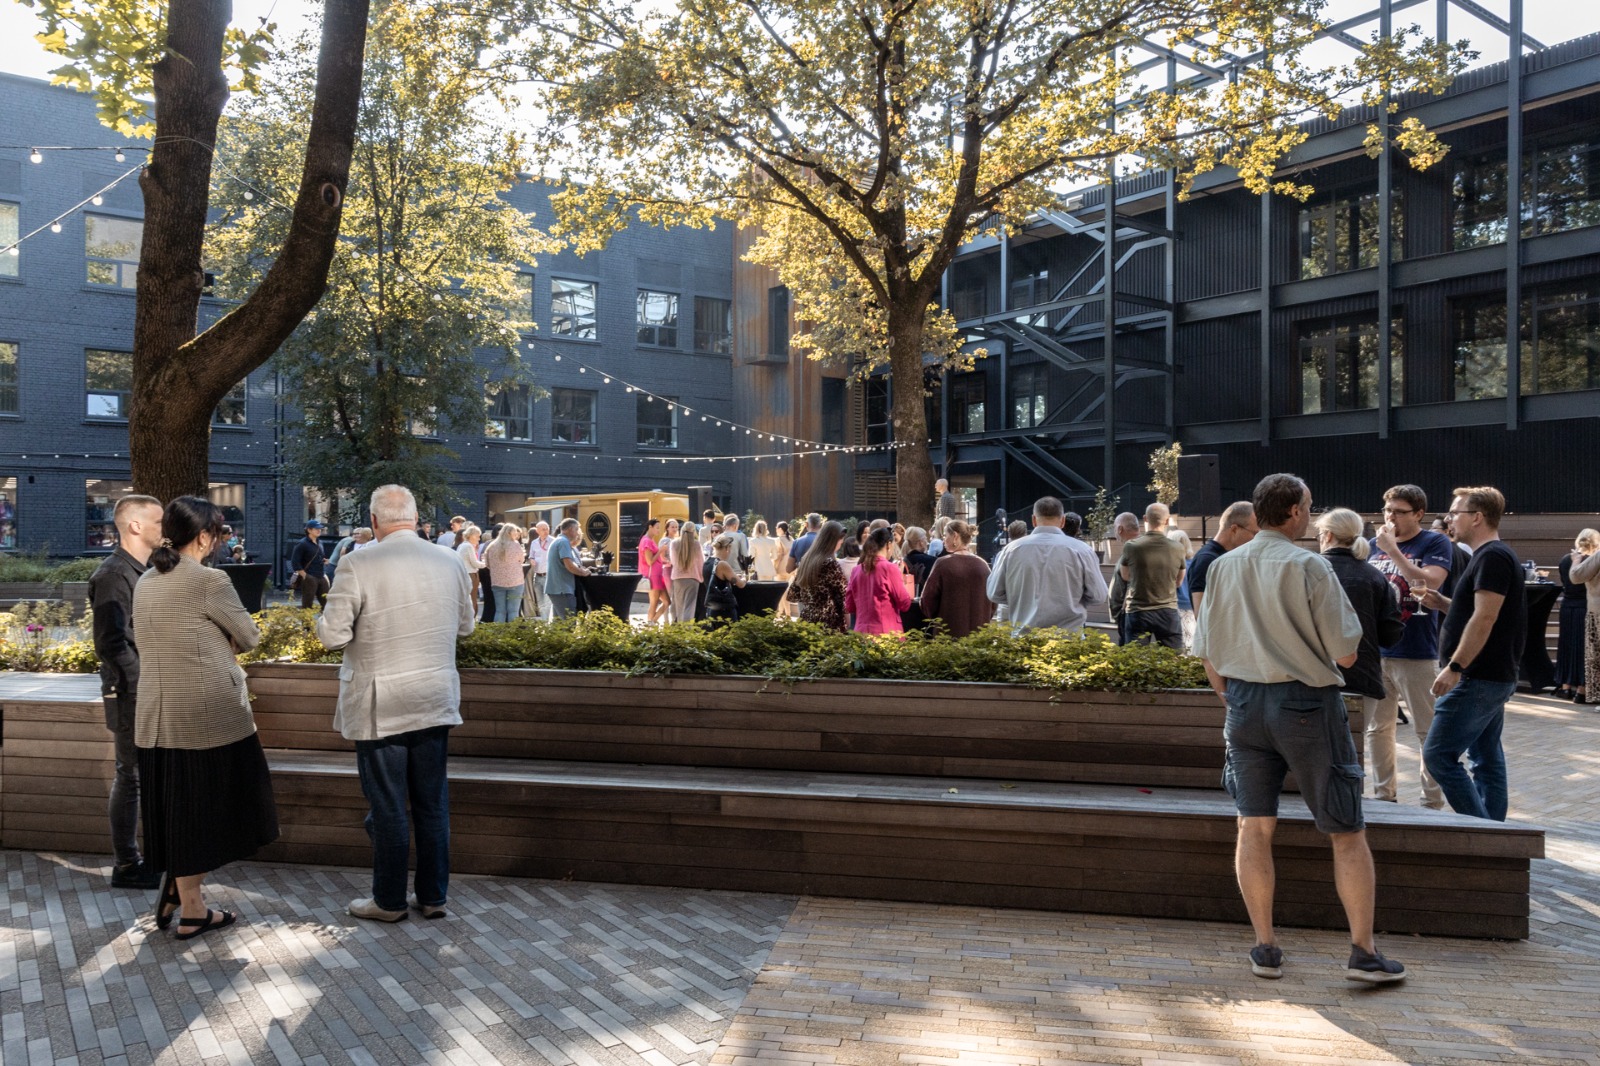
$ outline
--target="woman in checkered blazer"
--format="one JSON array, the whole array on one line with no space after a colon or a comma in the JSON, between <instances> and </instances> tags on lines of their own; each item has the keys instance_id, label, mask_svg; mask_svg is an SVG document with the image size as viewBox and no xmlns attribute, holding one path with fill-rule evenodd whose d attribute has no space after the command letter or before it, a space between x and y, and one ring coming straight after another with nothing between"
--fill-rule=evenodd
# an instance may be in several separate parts
<instances>
[{"instance_id":1,"label":"woman in checkered blazer","mask_svg":"<svg viewBox=\"0 0 1600 1066\"><path fill-rule=\"evenodd\" d=\"M157 926L164 929L179 911L178 939L187 939L234 923L234 913L208 908L200 889L205 876L222 865L246 857L277 838L278 826L269 773L251 714L245 676L235 656L256 646L261 635L225 573L205 565L222 533L222 512L206 499L185 496L168 503L163 516L163 540L134 590L133 615L140 642L140 685L135 728L139 756L147 856L152 866L167 873L156 911Z\"/></svg>"}]
</instances>

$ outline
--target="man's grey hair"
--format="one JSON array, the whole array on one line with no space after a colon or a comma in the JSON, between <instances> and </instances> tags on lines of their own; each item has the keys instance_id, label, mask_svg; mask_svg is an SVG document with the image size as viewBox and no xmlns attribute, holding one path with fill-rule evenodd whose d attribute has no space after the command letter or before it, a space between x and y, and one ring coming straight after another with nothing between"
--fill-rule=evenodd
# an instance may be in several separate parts
<instances>
[{"instance_id":1,"label":"man's grey hair","mask_svg":"<svg viewBox=\"0 0 1600 1066\"><path fill-rule=\"evenodd\" d=\"M418 515L416 500L412 492L401 484L387 484L374 489L369 502L369 509L374 525L386 527L416 523Z\"/></svg>"},{"instance_id":2,"label":"man's grey hair","mask_svg":"<svg viewBox=\"0 0 1600 1066\"><path fill-rule=\"evenodd\" d=\"M1065 508L1060 499L1052 496L1039 497L1033 506L1032 514L1037 518L1055 519L1062 518L1065 512Z\"/></svg>"},{"instance_id":3,"label":"man's grey hair","mask_svg":"<svg viewBox=\"0 0 1600 1066\"><path fill-rule=\"evenodd\" d=\"M1138 517L1130 512L1124 512L1117 515L1114 521L1113 528L1118 531L1128 530L1136 532L1139 528L1140 523Z\"/></svg>"},{"instance_id":4,"label":"man's grey hair","mask_svg":"<svg viewBox=\"0 0 1600 1066\"><path fill-rule=\"evenodd\" d=\"M941 478L936 480L935 488L940 491L947 491L949 486L947 479Z\"/></svg>"},{"instance_id":5,"label":"man's grey hair","mask_svg":"<svg viewBox=\"0 0 1600 1066\"><path fill-rule=\"evenodd\" d=\"M815 531L820 531L823 521L823 517L818 513L812 512L807 514L806 519L806 526L808 530Z\"/></svg>"},{"instance_id":6,"label":"man's grey hair","mask_svg":"<svg viewBox=\"0 0 1600 1066\"><path fill-rule=\"evenodd\" d=\"M569 517L563 520L557 530L564 535L570 530L578 528L580 523L578 519Z\"/></svg>"},{"instance_id":7,"label":"man's grey hair","mask_svg":"<svg viewBox=\"0 0 1600 1066\"><path fill-rule=\"evenodd\" d=\"M1241 500L1231 504L1222 513L1219 524L1219 532L1235 527L1246 527L1254 518L1254 507L1251 501Z\"/></svg>"},{"instance_id":8,"label":"man's grey hair","mask_svg":"<svg viewBox=\"0 0 1600 1066\"><path fill-rule=\"evenodd\" d=\"M1170 519L1170 510L1164 503L1154 502L1147 506L1144 515L1145 523L1153 527L1164 526Z\"/></svg>"}]
</instances>

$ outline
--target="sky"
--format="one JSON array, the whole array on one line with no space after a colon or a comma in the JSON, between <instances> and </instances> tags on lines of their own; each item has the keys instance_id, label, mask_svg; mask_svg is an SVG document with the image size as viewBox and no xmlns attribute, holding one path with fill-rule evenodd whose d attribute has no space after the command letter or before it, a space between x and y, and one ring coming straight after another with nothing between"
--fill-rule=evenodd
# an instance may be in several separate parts
<instances>
[{"instance_id":1,"label":"sky","mask_svg":"<svg viewBox=\"0 0 1600 1066\"><path fill-rule=\"evenodd\" d=\"M41 28L35 12L15 0L0 1L0 71L42 79L63 61L46 53L32 38ZM1600 3L1582 0L1523 0L1526 32L1546 45L1600 31ZM253 27L264 17L278 23L281 40L305 27L320 5L307 0L234 0L235 25ZM1451 8L1449 34L1453 41L1467 36L1482 55L1475 65L1497 62L1507 57L1504 38L1461 10ZM1419 21L1428 34L1433 33L1434 0L1428 0L1396 15L1397 26ZM1331 20L1347 17L1375 8L1377 0L1330 0L1328 9ZM1479 0L1481 7L1505 18L1510 0ZM1330 50L1335 59L1348 59L1349 52L1333 45ZM1358 29L1353 35L1365 39L1366 33Z\"/></svg>"}]
</instances>

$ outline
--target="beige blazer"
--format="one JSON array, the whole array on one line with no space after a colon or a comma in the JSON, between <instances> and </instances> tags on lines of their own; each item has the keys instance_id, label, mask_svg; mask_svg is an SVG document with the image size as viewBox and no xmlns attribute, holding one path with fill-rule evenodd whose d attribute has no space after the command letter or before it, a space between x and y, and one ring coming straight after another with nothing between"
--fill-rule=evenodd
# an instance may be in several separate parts
<instances>
[{"instance_id":1,"label":"beige blazer","mask_svg":"<svg viewBox=\"0 0 1600 1066\"><path fill-rule=\"evenodd\" d=\"M1595 553L1580 561L1575 561L1569 572L1570 580L1574 583L1580 583L1586 586L1586 605L1589 612L1600 614L1600 553Z\"/></svg>"},{"instance_id":2,"label":"beige blazer","mask_svg":"<svg viewBox=\"0 0 1600 1066\"><path fill-rule=\"evenodd\" d=\"M136 705L135 742L142 748L210 749L235 742L255 733L244 673L235 654L256 647L261 633L243 606L227 575L184 556L170 572L163 574L151 566L136 583L133 598L134 630L139 634L140 682Z\"/></svg>"},{"instance_id":3,"label":"beige blazer","mask_svg":"<svg viewBox=\"0 0 1600 1066\"><path fill-rule=\"evenodd\" d=\"M456 639L471 633L476 623L470 593L471 577L452 551L421 539L415 532L401 529L341 560L316 631L326 647L344 650L334 726L349 740L372 740L435 726L460 724L460 682L455 660Z\"/></svg>"}]
</instances>

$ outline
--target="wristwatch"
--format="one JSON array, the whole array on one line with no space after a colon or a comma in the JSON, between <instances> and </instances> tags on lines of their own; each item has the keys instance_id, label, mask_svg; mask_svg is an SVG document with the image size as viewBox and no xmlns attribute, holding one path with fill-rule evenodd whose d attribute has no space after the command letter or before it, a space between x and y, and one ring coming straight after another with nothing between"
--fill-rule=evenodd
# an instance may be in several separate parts
<instances>
[{"instance_id":1,"label":"wristwatch","mask_svg":"<svg viewBox=\"0 0 1600 1066\"><path fill-rule=\"evenodd\" d=\"M1460 664L1452 659L1447 665L1446 669L1457 674L1462 674L1464 671L1464 667Z\"/></svg>"}]
</instances>

